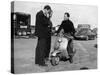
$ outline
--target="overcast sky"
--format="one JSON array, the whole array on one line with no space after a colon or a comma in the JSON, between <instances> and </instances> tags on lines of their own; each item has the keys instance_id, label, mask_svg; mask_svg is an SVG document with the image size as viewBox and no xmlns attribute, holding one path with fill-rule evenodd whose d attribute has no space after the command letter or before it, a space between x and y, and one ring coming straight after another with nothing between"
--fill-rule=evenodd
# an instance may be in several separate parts
<instances>
[{"instance_id":1,"label":"overcast sky","mask_svg":"<svg viewBox=\"0 0 100 75\"><path fill-rule=\"evenodd\" d=\"M35 25L35 23L36 13L41 10L42 10L45 5L50 5L53 11L53 15L51 19L53 24L53 26L60 25L63 19L64 15L65 12L69 12L71 16L70 18L74 24L74 25L76 28L78 24L90 24L91 26L91 28L97 27L98 23L98 10L96 6L81 5L76 5L62 4L58 4L44 3L29 2L27 1L28 2L20 1L15 1L14 4L14 12L22 12L31 14L31 25Z\"/></svg>"}]
</instances>

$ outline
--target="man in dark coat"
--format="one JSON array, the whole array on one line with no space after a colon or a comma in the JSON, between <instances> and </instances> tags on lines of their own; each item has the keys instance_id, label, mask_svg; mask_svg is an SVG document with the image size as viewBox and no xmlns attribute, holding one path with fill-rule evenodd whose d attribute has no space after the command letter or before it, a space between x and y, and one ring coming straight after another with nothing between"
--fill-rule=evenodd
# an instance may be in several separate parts
<instances>
[{"instance_id":1,"label":"man in dark coat","mask_svg":"<svg viewBox=\"0 0 100 75\"><path fill-rule=\"evenodd\" d=\"M36 15L36 23L35 34L38 38L38 40L36 50L35 60L35 64L37 64L41 66L47 66L47 64L45 64L45 60L49 58L50 49L51 43L51 32L52 22L50 20L50 14L49 14L51 11L51 7L48 5L46 5L43 10L39 11Z\"/></svg>"},{"instance_id":2,"label":"man in dark coat","mask_svg":"<svg viewBox=\"0 0 100 75\"><path fill-rule=\"evenodd\" d=\"M73 51L72 37L73 35L74 37L75 30L74 26L71 20L69 20L70 14L66 12L64 15L64 19L61 24L57 32L58 34L61 30L62 29L63 29L65 34L68 34L66 35L70 37L69 40L67 49L69 57L70 57L70 60L69 60L71 64L73 62L72 57L74 52Z\"/></svg>"}]
</instances>

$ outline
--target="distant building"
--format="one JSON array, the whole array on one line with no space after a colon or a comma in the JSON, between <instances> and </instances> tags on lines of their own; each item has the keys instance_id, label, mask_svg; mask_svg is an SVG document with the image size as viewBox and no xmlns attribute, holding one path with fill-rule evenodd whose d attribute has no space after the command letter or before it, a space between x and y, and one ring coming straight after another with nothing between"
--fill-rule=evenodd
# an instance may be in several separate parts
<instances>
[{"instance_id":1,"label":"distant building","mask_svg":"<svg viewBox=\"0 0 100 75\"><path fill-rule=\"evenodd\" d=\"M91 28L89 24L78 24L78 28L77 26L78 29L83 28L91 29L89 28Z\"/></svg>"}]
</instances>

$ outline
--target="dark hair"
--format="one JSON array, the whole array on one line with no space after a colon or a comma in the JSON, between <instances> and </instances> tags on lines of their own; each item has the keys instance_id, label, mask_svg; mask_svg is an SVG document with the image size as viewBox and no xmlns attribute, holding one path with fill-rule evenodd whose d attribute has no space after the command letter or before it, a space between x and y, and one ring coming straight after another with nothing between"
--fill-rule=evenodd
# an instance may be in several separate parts
<instances>
[{"instance_id":1,"label":"dark hair","mask_svg":"<svg viewBox=\"0 0 100 75\"><path fill-rule=\"evenodd\" d=\"M70 14L67 12L65 12L65 15L67 15L67 17L70 17Z\"/></svg>"},{"instance_id":2,"label":"dark hair","mask_svg":"<svg viewBox=\"0 0 100 75\"><path fill-rule=\"evenodd\" d=\"M43 9L51 10L51 7L49 5L47 5L43 7L45 8Z\"/></svg>"}]
</instances>

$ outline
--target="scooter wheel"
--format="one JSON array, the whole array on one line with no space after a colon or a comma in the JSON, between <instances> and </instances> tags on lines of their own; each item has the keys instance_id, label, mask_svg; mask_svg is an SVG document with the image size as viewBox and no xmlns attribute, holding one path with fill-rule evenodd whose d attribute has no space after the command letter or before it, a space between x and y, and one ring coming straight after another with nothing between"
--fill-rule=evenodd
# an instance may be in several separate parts
<instances>
[{"instance_id":1,"label":"scooter wheel","mask_svg":"<svg viewBox=\"0 0 100 75\"><path fill-rule=\"evenodd\" d=\"M51 57L51 61L50 61L53 66L55 66L59 64L60 58L61 57L55 56L53 57Z\"/></svg>"}]
</instances>

